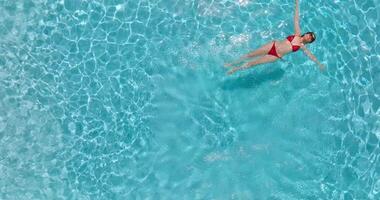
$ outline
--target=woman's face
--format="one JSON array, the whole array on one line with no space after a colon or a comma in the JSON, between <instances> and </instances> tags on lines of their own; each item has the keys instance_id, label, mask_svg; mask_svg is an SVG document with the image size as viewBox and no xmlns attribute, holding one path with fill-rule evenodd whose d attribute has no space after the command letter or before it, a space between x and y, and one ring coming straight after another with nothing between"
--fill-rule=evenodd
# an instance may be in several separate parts
<instances>
[{"instance_id":1,"label":"woman's face","mask_svg":"<svg viewBox=\"0 0 380 200\"><path fill-rule=\"evenodd\" d=\"M303 40L308 43L310 43L313 39L311 34L306 34L303 36Z\"/></svg>"}]
</instances>

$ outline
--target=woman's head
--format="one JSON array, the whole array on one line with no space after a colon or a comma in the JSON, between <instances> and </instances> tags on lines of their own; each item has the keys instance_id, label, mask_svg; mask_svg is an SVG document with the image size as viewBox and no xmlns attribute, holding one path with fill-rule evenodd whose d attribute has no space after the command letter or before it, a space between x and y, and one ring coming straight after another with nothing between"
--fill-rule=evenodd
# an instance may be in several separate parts
<instances>
[{"instance_id":1,"label":"woman's head","mask_svg":"<svg viewBox=\"0 0 380 200\"><path fill-rule=\"evenodd\" d=\"M304 34L300 37L302 37L304 42L309 43L315 42L314 41L316 38L315 34L312 32L308 32Z\"/></svg>"}]
</instances>

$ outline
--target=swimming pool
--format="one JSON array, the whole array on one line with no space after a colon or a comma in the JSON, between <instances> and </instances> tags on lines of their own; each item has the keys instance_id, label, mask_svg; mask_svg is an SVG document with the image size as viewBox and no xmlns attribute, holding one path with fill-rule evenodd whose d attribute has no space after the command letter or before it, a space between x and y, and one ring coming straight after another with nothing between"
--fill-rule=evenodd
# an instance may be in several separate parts
<instances>
[{"instance_id":1,"label":"swimming pool","mask_svg":"<svg viewBox=\"0 0 380 200\"><path fill-rule=\"evenodd\" d=\"M272 39L284 38L293 32L293 0L254 1L244 0L188 0L184 1L164 0L99 0L95 1L59 0L10 1L2 0L0 7L0 89L0 199L274 199L380 199L380 126L379 119L380 47L378 43L380 6L378 0L348 1L329 1L319 0L301 1L301 28L305 31L315 31L318 39L308 48L329 68L324 74L300 52L286 56L285 61L260 66L228 77L222 65Z\"/></svg>"}]
</instances>

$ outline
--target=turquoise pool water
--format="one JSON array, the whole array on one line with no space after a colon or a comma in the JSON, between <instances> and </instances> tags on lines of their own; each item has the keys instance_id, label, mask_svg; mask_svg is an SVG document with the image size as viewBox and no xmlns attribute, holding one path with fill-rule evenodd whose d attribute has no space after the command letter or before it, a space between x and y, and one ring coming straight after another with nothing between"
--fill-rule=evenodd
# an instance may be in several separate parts
<instances>
[{"instance_id":1,"label":"turquoise pool water","mask_svg":"<svg viewBox=\"0 0 380 200\"><path fill-rule=\"evenodd\" d=\"M0 175L0 199L237 199L273 200L312 199L380 199L380 108L380 67L379 25L380 9L378 0L336 0L332 1L320 0L301 1L301 26L304 31L314 31L318 39L308 48L328 67L324 74L300 52L286 56L284 61L260 66L228 77L222 65L273 39L284 38L293 31L293 0L219 0L156 0L81 0L46 0L22 1L0 0Z\"/></svg>"}]
</instances>

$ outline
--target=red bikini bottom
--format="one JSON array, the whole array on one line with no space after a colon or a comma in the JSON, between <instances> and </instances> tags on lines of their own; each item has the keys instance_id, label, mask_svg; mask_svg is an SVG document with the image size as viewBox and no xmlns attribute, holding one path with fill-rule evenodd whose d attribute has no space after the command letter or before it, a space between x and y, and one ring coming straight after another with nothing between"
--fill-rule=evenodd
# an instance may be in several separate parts
<instances>
[{"instance_id":1,"label":"red bikini bottom","mask_svg":"<svg viewBox=\"0 0 380 200\"><path fill-rule=\"evenodd\" d=\"M275 45L275 42L273 42L273 44L269 52L268 51L268 55L272 55L276 57L281 58L277 53Z\"/></svg>"}]
</instances>

